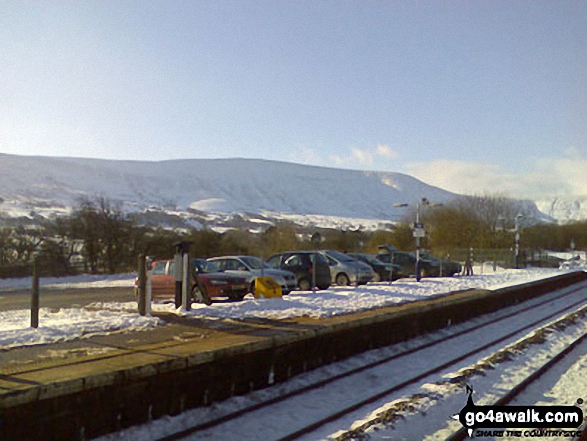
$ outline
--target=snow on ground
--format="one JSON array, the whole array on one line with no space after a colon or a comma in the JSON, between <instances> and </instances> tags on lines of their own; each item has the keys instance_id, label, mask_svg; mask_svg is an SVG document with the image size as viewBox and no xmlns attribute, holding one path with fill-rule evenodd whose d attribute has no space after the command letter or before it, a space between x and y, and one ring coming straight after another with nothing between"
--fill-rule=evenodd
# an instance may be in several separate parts
<instances>
[{"instance_id":1,"label":"snow on ground","mask_svg":"<svg viewBox=\"0 0 587 441\"><path fill-rule=\"evenodd\" d=\"M133 286L136 274L99 275L86 275L62 277L59 278L53 277L40 278L40 286L50 288L58 288L62 289L77 288L90 288L94 287L99 288ZM31 277L22 278L0 279L0 289L16 289L21 288L29 290L32 284Z\"/></svg>"},{"instance_id":2,"label":"snow on ground","mask_svg":"<svg viewBox=\"0 0 587 441\"><path fill-rule=\"evenodd\" d=\"M200 319L218 320L227 319L285 319L303 316L318 318L327 317L428 298L454 291L469 289L496 289L550 277L564 273L569 270L543 269L501 270L490 272L485 267L484 274L466 277L427 278L417 283L415 279L402 279L391 284L385 282L358 287L335 287L322 291L295 292L282 298L258 299L248 298L243 302L215 303L211 306L195 305L192 311L175 310L174 304L153 304L153 312L176 313ZM85 308L72 308L53 311L47 308L40 309L39 329L30 328L30 312L26 310L0 312L0 350L27 345L44 344L118 332L129 332L166 324L163 320L153 317L141 317L137 312L136 302L111 303L95 303ZM134 275L111 276L81 276L77 278L42 279L43 286L62 287L95 287L132 286ZM20 279L21 286L26 286L26 279ZM10 284L2 280L1 288Z\"/></svg>"},{"instance_id":3,"label":"snow on ground","mask_svg":"<svg viewBox=\"0 0 587 441\"><path fill-rule=\"evenodd\" d=\"M286 319L304 316L315 318L328 317L423 299L456 291L471 289L498 289L558 275L568 271L547 269L524 269L522 270L506 270L465 277L425 278L418 282L414 279L401 279L390 284L388 282L374 283L358 287L336 287L314 293L310 291L292 293L282 298L254 299L250 296L246 301L235 303L216 303L211 307L200 305L193 305L192 311L178 311L183 315L204 319ZM131 310L136 307L134 302L122 304L102 303L93 306L111 309ZM173 312L176 308L171 304L157 304L152 307L155 312Z\"/></svg>"},{"instance_id":4,"label":"snow on ground","mask_svg":"<svg viewBox=\"0 0 587 441\"><path fill-rule=\"evenodd\" d=\"M19 347L53 343L119 332L138 331L164 324L162 320L156 317L142 317L138 313L101 310L94 311L81 308L73 308L53 310L49 308L41 308L39 312L39 325L37 329L30 327L30 311L26 310L6 311L0 312L0 351Z\"/></svg>"}]
</instances>

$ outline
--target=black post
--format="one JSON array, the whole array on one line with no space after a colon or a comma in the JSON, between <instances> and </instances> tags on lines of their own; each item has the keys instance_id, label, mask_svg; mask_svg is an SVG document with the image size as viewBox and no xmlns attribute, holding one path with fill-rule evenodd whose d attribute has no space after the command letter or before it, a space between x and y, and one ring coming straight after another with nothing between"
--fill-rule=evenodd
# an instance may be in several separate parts
<instances>
[{"instance_id":1,"label":"black post","mask_svg":"<svg viewBox=\"0 0 587 441\"><path fill-rule=\"evenodd\" d=\"M181 274L183 266L183 261L181 251L178 246L178 248L175 253L174 278L175 276L175 307L178 308L181 306L181 300L182 295L181 290Z\"/></svg>"},{"instance_id":2,"label":"black post","mask_svg":"<svg viewBox=\"0 0 587 441\"><path fill-rule=\"evenodd\" d=\"M31 310L31 327L38 328L39 324L39 281L38 264L36 256L33 261L32 274L32 287Z\"/></svg>"},{"instance_id":3,"label":"black post","mask_svg":"<svg viewBox=\"0 0 587 441\"><path fill-rule=\"evenodd\" d=\"M138 258L138 311L140 315L145 316L146 314L146 262L145 255L141 254Z\"/></svg>"},{"instance_id":4,"label":"black post","mask_svg":"<svg viewBox=\"0 0 587 441\"><path fill-rule=\"evenodd\" d=\"M389 284L391 284L393 279L393 273L394 257L394 253L392 250L390 253L390 263L389 280Z\"/></svg>"},{"instance_id":5,"label":"black post","mask_svg":"<svg viewBox=\"0 0 587 441\"><path fill-rule=\"evenodd\" d=\"M189 249L193 242L185 241L181 241L174 244L176 248L175 261L175 304L176 308L181 307L183 303L182 299L183 295L183 280L190 280L189 274L185 275L183 273L183 267L184 255L189 255ZM188 265L188 274L191 270L190 265ZM188 298L191 287L187 287L188 291ZM185 305L188 311L190 305ZM189 303L188 299L187 303Z\"/></svg>"},{"instance_id":6,"label":"black post","mask_svg":"<svg viewBox=\"0 0 587 441\"><path fill-rule=\"evenodd\" d=\"M311 236L311 242L314 244L315 252L312 263L312 290L315 294L316 290L316 268L317 264L316 261L318 257L318 253L319 245L322 240L322 236L318 231Z\"/></svg>"}]
</instances>

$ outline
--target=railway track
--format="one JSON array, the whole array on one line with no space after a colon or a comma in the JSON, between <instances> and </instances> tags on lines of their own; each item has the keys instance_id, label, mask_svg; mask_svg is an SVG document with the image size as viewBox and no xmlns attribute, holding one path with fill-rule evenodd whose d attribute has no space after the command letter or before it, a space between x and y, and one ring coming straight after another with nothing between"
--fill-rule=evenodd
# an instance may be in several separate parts
<instances>
[{"instance_id":1,"label":"railway track","mask_svg":"<svg viewBox=\"0 0 587 441\"><path fill-rule=\"evenodd\" d=\"M159 439L164 440L204 439L226 439L227 434L232 434L231 438L292 440L301 438L320 439L351 421L354 413L365 410L376 403L402 395L427 380L459 368L495 352L545 324L563 319L570 314L587 314L587 281L546 295L533 300L488 315L411 342L383 350L378 350L375 359L342 370L304 385L277 391L274 396L251 399L237 409L198 422ZM267 420L267 415L280 423L264 434L261 422ZM356 384L365 384L364 389L357 393ZM300 409L304 409L303 418L298 415Z\"/></svg>"},{"instance_id":2,"label":"railway track","mask_svg":"<svg viewBox=\"0 0 587 441\"><path fill-rule=\"evenodd\" d=\"M572 353L583 345L583 354L587 345L587 334L583 334L568 344L560 351L531 374L522 380L508 392L499 399L490 404L483 404L494 406L505 406L520 398L526 391L530 387L539 381L545 375L554 369L560 364L564 362L566 357L572 357ZM470 437L466 428L462 427L452 434L451 436L447 437L446 441L461 441ZM584 439L587 435L587 428L583 426L579 431L584 432L577 438ZM575 430L567 429L568 433Z\"/></svg>"}]
</instances>

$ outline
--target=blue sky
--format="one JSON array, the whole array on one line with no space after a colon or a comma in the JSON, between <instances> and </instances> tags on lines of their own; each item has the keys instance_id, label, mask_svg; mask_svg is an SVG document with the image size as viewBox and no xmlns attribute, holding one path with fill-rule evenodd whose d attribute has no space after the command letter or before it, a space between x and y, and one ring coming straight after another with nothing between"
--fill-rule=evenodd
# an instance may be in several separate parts
<instances>
[{"instance_id":1,"label":"blue sky","mask_svg":"<svg viewBox=\"0 0 587 441\"><path fill-rule=\"evenodd\" d=\"M543 197L568 194L587 194L587 0L542 1L252 1L16 1L0 2L0 152L15 154L157 160L184 158L251 157L346 168L403 172L452 191L472 193L502 192L513 197Z\"/></svg>"}]
</instances>

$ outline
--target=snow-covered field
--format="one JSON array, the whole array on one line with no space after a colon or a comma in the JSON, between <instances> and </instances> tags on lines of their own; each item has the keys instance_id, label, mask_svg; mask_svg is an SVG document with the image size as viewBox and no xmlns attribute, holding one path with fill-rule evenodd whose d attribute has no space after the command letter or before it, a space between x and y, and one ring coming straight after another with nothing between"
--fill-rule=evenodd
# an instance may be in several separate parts
<instances>
[{"instance_id":1,"label":"snow-covered field","mask_svg":"<svg viewBox=\"0 0 587 441\"><path fill-rule=\"evenodd\" d=\"M175 310L173 304L153 304L153 311L182 314L188 317L212 320L257 318L285 319L303 316L318 318L327 317L427 298L454 291L477 288L484 289L496 289L550 277L570 271L551 269L499 270L495 272L487 268L476 268L476 276L463 277L422 279L421 283L412 279L402 279L391 284L387 283L370 284L358 288L350 287L333 287L327 290L315 292L295 292L283 298L265 299L254 299L250 295L241 303L215 303L211 306L195 305L192 311ZM138 314L136 302L121 303L95 303L84 308L64 308L57 310L41 308L38 330L30 327L30 312L26 310L0 312L0 349L51 343L113 333L138 331L166 324L158 317L143 317ZM97 287L132 286L135 276L128 274L114 277L83 276L71 278L41 280L43 286L62 287L79 287L88 286ZM30 286L30 280L21 279L9 281L0 281L0 288L20 286Z\"/></svg>"}]
</instances>

